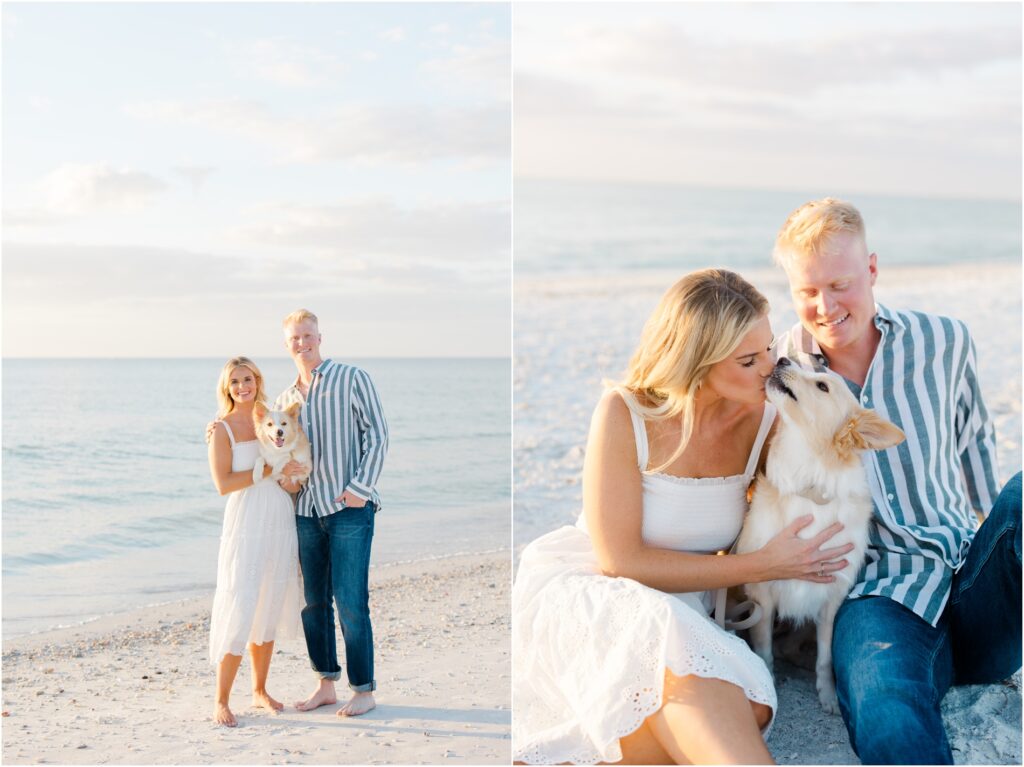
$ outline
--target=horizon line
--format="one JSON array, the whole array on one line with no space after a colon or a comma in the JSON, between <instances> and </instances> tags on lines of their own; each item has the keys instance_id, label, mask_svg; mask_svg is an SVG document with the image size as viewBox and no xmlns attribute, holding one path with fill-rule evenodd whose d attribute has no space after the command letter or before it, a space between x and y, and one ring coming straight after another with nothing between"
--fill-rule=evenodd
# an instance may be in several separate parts
<instances>
[{"instance_id":1,"label":"horizon line","mask_svg":"<svg viewBox=\"0 0 1024 767\"><path fill-rule=\"evenodd\" d=\"M728 192L758 192L807 195L808 189L803 189L761 186L744 186L676 181L623 179L619 178L577 178L561 176L518 174L513 171L513 195L515 182L543 182L574 183L594 185L641 186L669 187ZM973 197L932 195L860 190L850 190L850 194L887 199L920 200L947 202L997 202L1020 205L1024 201L1024 194L1013 197L990 196L984 197Z\"/></svg>"}]
</instances>

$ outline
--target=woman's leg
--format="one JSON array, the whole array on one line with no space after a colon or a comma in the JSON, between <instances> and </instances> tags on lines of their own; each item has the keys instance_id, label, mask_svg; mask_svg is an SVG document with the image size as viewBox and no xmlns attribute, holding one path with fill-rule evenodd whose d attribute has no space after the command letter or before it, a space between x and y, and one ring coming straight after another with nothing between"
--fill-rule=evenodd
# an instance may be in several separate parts
<instances>
[{"instance_id":1,"label":"woman's leg","mask_svg":"<svg viewBox=\"0 0 1024 767\"><path fill-rule=\"evenodd\" d=\"M260 645L249 643L249 649L253 672L253 682L252 705L256 707L261 707L274 711L283 710L283 704L271 697L266 691L266 683L274 647L274 641L269 641Z\"/></svg>"},{"instance_id":2,"label":"woman's leg","mask_svg":"<svg viewBox=\"0 0 1024 767\"><path fill-rule=\"evenodd\" d=\"M620 741L623 754L623 764L774 764L759 730L766 725L771 715L770 707L750 702L739 687L721 680L690 675L677 677L666 670L662 707L648 718L640 729Z\"/></svg>"},{"instance_id":3,"label":"woman's leg","mask_svg":"<svg viewBox=\"0 0 1024 767\"><path fill-rule=\"evenodd\" d=\"M229 707L230 692L238 669L242 659L240 655L226 654L217 666L216 693L214 713L213 718L216 723L230 727L237 726L237 721Z\"/></svg>"}]
</instances>

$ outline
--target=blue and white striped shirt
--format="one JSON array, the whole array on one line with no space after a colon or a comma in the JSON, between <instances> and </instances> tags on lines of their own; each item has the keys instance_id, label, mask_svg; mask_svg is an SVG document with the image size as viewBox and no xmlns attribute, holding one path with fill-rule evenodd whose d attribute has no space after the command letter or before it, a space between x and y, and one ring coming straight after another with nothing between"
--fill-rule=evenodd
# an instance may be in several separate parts
<instances>
[{"instance_id":1,"label":"blue and white striped shirt","mask_svg":"<svg viewBox=\"0 0 1024 767\"><path fill-rule=\"evenodd\" d=\"M311 443L313 467L309 480L299 492L296 505L296 514L302 516L325 516L343 509L341 504L334 501L346 490L373 503L380 510L380 497L375 487L382 469L389 442L388 428L377 392L368 374L359 368L325 359L313 370L308 395L304 398L298 387L298 381L277 398L274 409L284 409L296 402L302 402L301 421L305 432Z\"/></svg>"},{"instance_id":2,"label":"blue and white striped shirt","mask_svg":"<svg viewBox=\"0 0 1024 767\"><path fill-rule=\"evenodd\" d=\"M893 311L876 304L875 325L882 335L862 388L847 380L848 385L860 402L903 429L907 440L885 451L867 451L863 456L874 505L867 560L849 597L876 595L892 598L935 626L949 597L953 575L962 565L981 516L987 516L998 494L994 428L981 397L974 344L964 323L954 319L910 311ZM779 343L780 353L810 367L813 355L827 364L814 337L799 323Z\"/></svg>"}]
</instances>

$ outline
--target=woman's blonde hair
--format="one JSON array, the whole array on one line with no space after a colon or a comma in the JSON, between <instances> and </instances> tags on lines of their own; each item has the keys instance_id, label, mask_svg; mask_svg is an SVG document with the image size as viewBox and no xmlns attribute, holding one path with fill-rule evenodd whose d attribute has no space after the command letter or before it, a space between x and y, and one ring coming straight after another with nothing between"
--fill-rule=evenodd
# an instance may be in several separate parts
<instances>
[{"instance_id":1,"label":"woman's blonde hair","mask_svg":"<svg viewBox=\"0 0 1024 767\"><path fill-rule=\"evenodd\" d=\"M217 385L218 419L225 417L235 409L235 401L230 397L229 386L232 371L237 367L245 367L251 370L256 380L256 395L253 401L266 405L263 377L257 366L248 357L238 356L227 361L221 371Z\"/></svg>"},{"instance_id":2,"label":"woman's blonde hair","mask_svg":"<svg viewBox=\"0 0 1024 767\"><path fill-rule=\"evenodd\" d=\"M627 405L645 419L658 420L681 416L682 428L680 443L673 455L654 471L665 468L681 455L692 434L695 396L710 368L733 353L744 337L769 311L768 301L763 295L736 273L721 269L705 269L684 276L665 293L645 325L640 342L618 387L631 396L624 397Z\"/></svg>"}]
</instances>

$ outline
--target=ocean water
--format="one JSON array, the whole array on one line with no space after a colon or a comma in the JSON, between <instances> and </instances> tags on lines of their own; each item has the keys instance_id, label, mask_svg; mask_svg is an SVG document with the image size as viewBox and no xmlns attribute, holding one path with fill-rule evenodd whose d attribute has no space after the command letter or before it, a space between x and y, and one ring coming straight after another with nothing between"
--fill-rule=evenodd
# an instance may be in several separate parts
<instances>
[{"instance_id":1,"label":"ocean water","mask_svg":"<svg viewBox=\"0 0 1024 767\"><path fill-rule=\"evenodd\" d=\"M806 201L831 194L854 203L865 218L869 247L878 253L882 265L916 265L1021 260L1021 202L904 198L844 193L840 190L778 191L716 189L660 185L591 183L516 179L514 195L515 277L594 275L625 271L677 269L680 274L702 267L724 266L738 270L771 266L771 251L776 233L790 212Z\"/></svg>"},{"instance_id":2,"label":"ocean water","mask_svg":"<svg viewBox=\"0 0 1024 767\"><path fill-rule=\"evenodd\" d=\"M216 411L215 386L223 360L206 359L110 360L4 359L3 374L3 635L7 637L79 622L104 614L211 592L215 584L217 551L224 505L210 478L203 430ZM379 485L382 501L373 548L373 566L510 547L510 362L506 359L352 359L374 377L389 423L392 442ZM271 399L294 380L296 370L289 359L259 360Z\"/></svg>"}]
</instances>

